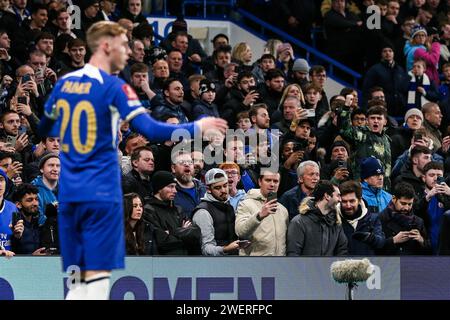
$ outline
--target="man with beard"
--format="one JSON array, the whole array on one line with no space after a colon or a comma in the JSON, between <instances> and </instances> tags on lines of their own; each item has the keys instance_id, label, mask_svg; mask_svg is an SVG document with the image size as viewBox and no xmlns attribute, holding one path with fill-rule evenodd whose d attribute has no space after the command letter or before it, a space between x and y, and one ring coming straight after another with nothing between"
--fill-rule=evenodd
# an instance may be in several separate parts
<instances>
[{"instance_id":1,"label":"man with beard","mask_svg":"<svg viewBox=\"0 0 450 320\"><path fill-rule=\"evenodd\" d=\"M202 150L197 149L193 149L191 153L192 158L194 167L194 177L203 183L204 183L204 178L206 170L203 168L205 168L205 164L204 157Z\"/></svg>"},{"instance_id":2,"label":"man with beard","mask_svg":"<svg viewBox=\"0 0 450 320\"><path fill-rule=\"evenodd\" d=\"M200 202L206 191L204 185L197 179L193 178L194 172L194 167L191 154L180 152L172 157L172 172L175 176L177 180L177 194L174 200L175 205L180 206L182 209L183 218L191 220L194 209Z\"/></svg>"},{"instance_id":3,"label":"man with beard","mask_svg":"<svg viewBox=\"0 0 450 320\"><path fill-rule=\"evenodd\" d=\"M200 227L202 235L202 244L201 246L202 254L206 256L237 255L239 246L239 242L234 231L235 219L235 213L233 208L229 203L228 182L228 178L225 172L220 169L210 169L205 176L205 180L207 187L207 191L201 202L194 211L193 216L193 222Z\"/></svg>"},{"instance_id":4,"label":"man with beard","mask_svg":"<svg viewBox=\"0 0 450 320\"><path fill-rule=\"evenodd\" d=\"M267 105L263 103L261 103L253 105L249 112L249 116L252 123L252 128L255 132L257 134L267 134L270 124L270 117L268 113L268 109Z\"/></svg>"},{"instance_id":5,"label":"man with beard","mask_svg":"<svg viewBox=\"0 0 450 320\"><path fill-rule=\"evenodd\" d=\"M385 239L382 229L381 223L377 213L369 213L362 198L362 190L360 185L355 181L346 181L339 186L341 197L340 211L343 229L348 241L348 251L350 255L375 255L374 249L378 249L383 247Z\"/></svg>"},{"instance_id":6,"label":"man with beard","mask_svg":"<svg viewBox=\"0 0 450 320\"><path fill-rule=\"evenodd\" d=\"M310 196L317 185L320 179L320 171L319 166L316 162L312 161L305 161L301 162L297 169L298 185L283 194L280 199L280 203L286 207L288 211L290 220L292 220L298 213L298 209L303 199Z\"/></svg>"},{"instance_id":7,"label":"man with beard","mask_svg":"<svg viewBox=\"0 0 450 320\"><path fill-rule=\"evenodd\" d=\"M415 195L414 189L410 184L402 182L395 186L392 200L386 209L380 213L380 218L382 225L383 231L386 237L385 245L377 253L381 255L421 255L430 253L430 243L427 237L425 226L423 220L414 214L413 210L413 206Z\"/></svg>"},{"instance_id":8,"label":"man with beard","mask_svg":"<svg viewBox=\"0 0 450 320\"><path fill-rule=\"evenodd\" d=\"M153 190L151 184L151 179L150 177L154 170L154 158L153 153L151 147L144 146L136 149L132 152L131 157L131 162L133 169L127 174L123 177L122 182L122 188L124 194L132 193L136 193L146 202L152 195Z\"/></svg>"},{"instance_id":9,"label":"man with beard","mask_svg":"<svg viewBox=\"0 0 450 320\"><path fill-rule=\"evenodd\" d=\"M274 135L270 132L270 118L269 114L268 107L265 103L259 103L252 106L249 112L249 116L252 124L252 128L248 130L251 136L256 134L258 141L258 146L263 143L267 142L268 147L271 148L273 143L274 143L275 139ZM249 146L254 150L250 149L251 152L257 153L256 146Z\"/></svg>"},{"instance_id":10,"label":"man with beard","mask_svg":"<svg viewBox=\"0 0 450 320\"><path fill-rule=\"evenodd\" d=\"M12 224L14 229L17 223L23 222L23 231L15 233L12 239L12 251L18 254L46 255L45 248L39 248L40 240L40 231L38 222L39 212L39 204L38 195L39 191L37 187L27 183L25 183L18 187L14 195L13 199L19 211L14 214Z\"/></svg>"},{"instance_id":11,"label":"man with beard","mask_svg":"<svg viewBox=\"0 0 450 320\"><path fill-rule=\"evenodd\" d=\"M294 219L290 222L287 235L287 256L300 256L304 255L313 256L333 256L346 255L348 251L348 243L342 225L341 218L338 212L337 206L340 202L340 192L337 186L326 180L321 180L312 193L312 198L306 198L301 204L299 210L300 214L296 215Z\"/></svg>"}]
</instances>

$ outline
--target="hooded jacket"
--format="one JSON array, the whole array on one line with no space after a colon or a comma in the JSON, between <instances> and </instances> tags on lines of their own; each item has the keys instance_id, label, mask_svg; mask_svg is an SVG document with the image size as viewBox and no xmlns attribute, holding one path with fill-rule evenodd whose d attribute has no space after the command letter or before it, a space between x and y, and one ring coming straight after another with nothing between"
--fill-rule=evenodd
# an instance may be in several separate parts
<instances>
[{"instance_id":1,"label":"hooded jacket","mask_svg":"<svg viewBox=\"0 0 450 320\"><path fill-rule=\"evenodd\" d=\"M365 200L367 204L367 208L369 212L378 213L385 209L391 200L392 199L392 195L382 189L378 188L371 187L368 183L364 181L365 182L361 182L362 192L362 196L364 200Z\"/></svg>"},{"instance_id":2,"label":"hooded jacket","mask_svg":"<svg viewBox=\"0 0 450 320\"><path fill-rule=\"evenodd\" d=\"M256 218L267 199L261 193L260 189L251 189L241 201L238 207L236 218L235 231L239 238L250 240L251 244L246 248L240 250L240 255L247 256L285 256L286 250L286 234L289 221L287 209L282 204L278 203L278 207L276 213L270 214L265 218L260 221Z\"/></svg>"},{"instance_id":3,"label":"hooded jacket","mask_svg":"<svg viewBox=\"0 0 450 320\"><path fill-rule=\"evenodd\" d=\"M343 229L348 241L348 250L350 255L375 255L374 249L379 249L383 247L385 242L385 238L380 220L378 214L368 212L368 211L363 201L361 201L358 209L361 213L359 217L351 220L345 217L342 212L340 212L342 220ZM365 242L353 238L354 232L366 232L374 234L369 241Z\"/></svg>"},{"instance_id":4,"label":"hooded jacket","mask_svg":"<svg viewBox=\"0 0 450 320\"><path fill-rule=\"evenodd\" d=\"M324 216L315 205L312 197L306 197L299 206L299 215L295 216L289 225L287 240L287 256L300 256L304 255L315 256L331 256L346 255L348 251L348 243L342 225L339 210L333 211Z\"/></svg>"},{"instance_id":5,"label":"hooded jacket","mask_svg":"<svg viewBox=\"0 0 450 320\"><path fill-rule=\"evenodd\" d=\"M57 190L52 190L50 189L44 184L42 176L39 176L33 180L32 183L34 185L38 188L39 192L38 194L39 206L39 225L43 225L44 224L46 220L45 211L47 205L50 204L54 204L58 202L57 197Z\"/></svg>"}]
</instances>

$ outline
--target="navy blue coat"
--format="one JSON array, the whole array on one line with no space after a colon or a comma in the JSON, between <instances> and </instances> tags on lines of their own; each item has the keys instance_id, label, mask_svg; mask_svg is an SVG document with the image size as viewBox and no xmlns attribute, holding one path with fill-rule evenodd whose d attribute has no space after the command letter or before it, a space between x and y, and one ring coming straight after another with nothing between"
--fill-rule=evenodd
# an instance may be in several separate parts
<instances>
[{"instance_id":1,"label":"navy blue coat","mask_svg":"<svg viewBox=\"0 0 450 320\"><path fill-rule=\"evenodd\" d=\"M356 229L343 217L342 222L343 229L348 241L348 255L360 255L364 256L369 255L375 255L375 249L381 249L384 245L385 241L385 237L382 228L381 222L377 213L369 213L365 207L364 202L360 206L360 210L367 212L357 223ZM374 236L371 241L367 243L357 240L352 237L355 232L370 232L374 234Z\"/></svg>"},{"instance_id":2,"label":"navy blue coat","mask_svg":"<svg viewBox=\"0 0 450 320\"><path fill-rule=\"evenodd\" d=\"M289 215L289 220L292 220L295 216L299 214L299 207L301 202L306 196L306 194L302 192L301 188L298 185L293 188L285 192L281 197L279 201L288 211Z\"/></svg>"},{"instance_id":3,"label":"navy blue coat","mask_svg":"<svg viewBox=\"0 0 450 320\"><path fill-rule=\"evenodd\" d=\"M407 104L407 96L409 84L409 77L402 67L396 64L389 66L387 62L380 62L371 67L367 72L363 84L363 103L365 104L370 95L370 89L375 86L383 87L387 106L388 114L394 116L404 116ZM367 105L363 105L364 108Z\"/></svg>"},{"instance_id":4,"label":"navy blue coat","mask_svg":"<svg viewBox=\"0 0 450 320\"><path fill-rule=\"evenodd\" d=\"M213 103L209 104L203 101L204 100L199 100L197 104L194 106L193 111L193 120L197 120L203 117L207 117L209 116L216 117L220 117L217 105Z\"/></svg>"},{"instance_id":5,"label":"navy blue coat","mask_svg":"<svg viewBox=\"0 0 450 320\"><path fill-rule=\"evenodd\" d=\"M201 199L206 193L206 188L199 180L195 179L193 181L195 185L195 198L191 197L191 196L186 190L182 188L177 184L176 188L178 192L174 200L174 204L182 208L182 216L188 219L192 219L193 211L196 206L200 203Z\"/></svg>"}]
</instances>

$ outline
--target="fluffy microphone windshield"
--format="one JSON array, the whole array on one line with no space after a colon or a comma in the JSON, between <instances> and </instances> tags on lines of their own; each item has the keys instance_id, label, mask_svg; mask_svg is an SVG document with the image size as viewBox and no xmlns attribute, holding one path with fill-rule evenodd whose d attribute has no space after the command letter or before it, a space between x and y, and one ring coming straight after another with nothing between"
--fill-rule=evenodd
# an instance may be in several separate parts
<instances>
[{"instance_id":1,"label":"fluffy microphone windshield","mask_svg":"<svg viewBox=\"0 0 450 320\"><path fill-rule=\"evenodd\" d=\"M365 258L361 260L349 260L339 261L332 263L330 270L331 270L331 274L334 280L340 283L354 283L366 281L372 273L372 265L369 260Z\"/></svg>"}]
</instances>

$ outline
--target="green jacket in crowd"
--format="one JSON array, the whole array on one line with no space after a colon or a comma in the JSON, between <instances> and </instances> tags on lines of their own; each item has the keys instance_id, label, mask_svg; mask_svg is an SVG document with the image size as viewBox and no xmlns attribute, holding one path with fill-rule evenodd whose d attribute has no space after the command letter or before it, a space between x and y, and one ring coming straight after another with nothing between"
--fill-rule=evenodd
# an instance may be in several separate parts
<instances>
[{"instance_id":1,"label":"green jacket in crowd","mask_svg":"<svg viewBox=\"0 0 450 320\"><path fill-rule=\"evenodd\" d=\"M376 157L381 163L385 171L384 189L389 192L391 185L390 179L391 169L391 154L390 137L383 132L387 129L385 127L382 134L380 134L371 132L368 126L360 127L356 127L351 124L351 110L343 108L339 114L340 134L352 146L351 159L351 167L355 180L360 180L360 163L362 159L372 156Z\"/></svg>"}]
</instances>

